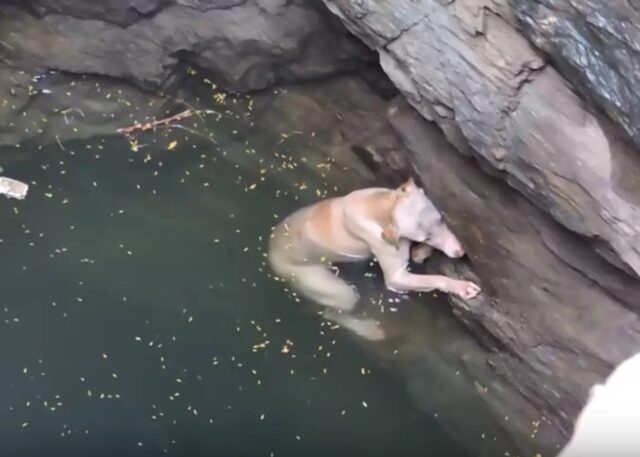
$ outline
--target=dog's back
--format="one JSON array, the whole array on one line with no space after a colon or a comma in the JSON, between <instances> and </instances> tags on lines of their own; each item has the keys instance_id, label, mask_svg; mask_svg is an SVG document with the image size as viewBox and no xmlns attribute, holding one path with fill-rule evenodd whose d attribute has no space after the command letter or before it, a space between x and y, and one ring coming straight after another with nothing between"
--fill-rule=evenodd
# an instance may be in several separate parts
<instances>
[{"instance_id":1,"label":"dog's back","mask_svg":"<svg viewBox=\"0 0 640 457\"><path fill-rule=\"evenodd\" d=\"M370 255L369 246L348 229L348 218L357 218L370 217L370 213L380 212L380 207L376 201L389 193L391 189L379 188L368 188L354 191L344 196L326 199L298 210L279 223L272 233L269 245L269 257L272 267L278 275L285 265L324 263L332 261L341 262L366 259Z\"/></svg>"}]
</instances>

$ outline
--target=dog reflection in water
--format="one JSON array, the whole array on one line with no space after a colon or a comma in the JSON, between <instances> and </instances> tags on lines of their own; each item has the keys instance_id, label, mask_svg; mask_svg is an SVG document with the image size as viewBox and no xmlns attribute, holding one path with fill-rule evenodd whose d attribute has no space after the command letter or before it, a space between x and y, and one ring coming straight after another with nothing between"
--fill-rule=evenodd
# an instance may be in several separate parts
<instances>
[{"instance_id":1,"label":"dog reflection in water","mask_svg":"<svg viewBox=\"0 0 640 457\"><path fill-rule=\"evenodd\" d=\"M399 292L436 290L457 295L464 299L471 299L480 292L479 286L471 282L438 275L413 274L407 270L410 256L418 263L423 262L434 248L453 258L461 258L465 253L459 241L444 222L441 214L411 178L397 189L369 188L358 190L342 197L327 199L298 210L278 224L272 233L269 244L269 263L274 273L299 293L324 307L323 316L361 336L371 340L385 339L384 331L374 319L358 317L351 314L360 298L357 290L334 274L330 267L332 263L365 261L374 256L381 267L387 288Z\"/></svg>"}]
</instances>

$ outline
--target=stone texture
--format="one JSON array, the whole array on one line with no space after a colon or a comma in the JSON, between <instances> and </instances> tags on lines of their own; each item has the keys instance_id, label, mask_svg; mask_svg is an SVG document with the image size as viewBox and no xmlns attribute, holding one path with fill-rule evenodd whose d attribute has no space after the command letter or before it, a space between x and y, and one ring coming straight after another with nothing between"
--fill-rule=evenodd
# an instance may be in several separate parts
<instances>
[{"instance_id":1,"label":"stone texture","mask_svg":"<svg viewBox=\"0 0 640 457\"><path fill-rule=\"evenodd\" d=\"M430 294L411 296L400 303L397 312L378 312L373 315L379 320L388 338L386 344L370 347L371 343L361 342L376 358L384 360L387 368L405 383L407 390L417 407L430 416L436 415L438 421L448 433L468 449L469 455L484 457L511 455L534 456L552 444L561 440L554 429L548 425L541 414L501 377L487 364L487 351L452 314L444 296L434 297ZM368 293L361 285L362 277L353 279L361 292ZM397 301L397 295L387 294ZM441 137L435 128L432 132Z\"/></svg>"},{"instance_id":2,"label":"stone texture","mask_svg":"<svg viewBox=\"0 0 640 457\"><path fill-rule=\"evenodd\" d=\"M624 141L609 120L587 108L556 70L548 66L513 26L513 16L505 13L506 3L477 0L459 0L452 3L424 0L404 3L401 9L392 0L374 1L326 0L327 6L342 19L350 30L379 52L382 67L408 100L425 118L434 120L458 149L481 157L501 176L569 229L588 238L603 256L619 267L637 275L640 270L640 210L636 196L640 191L635 153Z\"/></svg>"},{"instance_id":3,"label":"stone texture","mask_svg":"<svg viewBox=\"0 0 640 457\"><path fill-rule=\"evenodd\" d=\"M306 1L256 0L235 1L227 0L110 0L102 2L88 2L68 0L41 0L34 2L0 6L0 50L5 60L24 67L48 68L77 73L88 73L127 79L149 88L165 84L181 62L196 64L212 72L219 84L228 90L244 91L261 89L280 83L313 79L351 71L368 59L366 48L346 33L331 16Z\"/></svg>"},{"instance_id":4,"label":"stone texture","mask_svg":"<svg viewBox=\"0 0 640 457\"><path fill-rule=\"evenodd\" d=\"M640 93L638 89L640 82L640 5L637 1L579 0L515 0L516 13L526 35L535 45L549 54L560 71L584 94L590 97L620 125L624 128L636 144L640 146Z\"/></svg>"},{"instance_id":5,"label":"stone texture","mask_svg":"<svg viewBox=\"0 0 640 457\"><path fill-rule=\"evenodd\" d=\"M471 259L470 266L442 262L437 269L448 274L479 280L484 290L482 297L468 302L450 297L455 314L470 328L487 351L486 360L500 380L493 383L499 391L516 393L504 411L513 413L509 425L515 436L525 433L532 421L540 421L543 416L551 425L548 436L538 443L550 451L560 435L569 433L591 385L608 374L612 367L635 352L640 345L640 318L630 307L638 308L638 284L585 247L584 241L567 230L517 192L482 171L473 160L456 152L434 125L424 120L402 100L389 109L390 121L412 154L414 166L429 195L445 215L454 232L459 236Z\"/></svg>"},{"instance_id":6,"label":"stone texture","mask_svg":"<svg viewBox=\"0 0 640 457\"><path fill-rule=\"evenodd\" d=\"M85 2L80 2L76 0L31 0L25 1L15 0L5 2L18 6L22 6L38 17L60 14L67 15L80 19L92 19L101 20L118 25L126 26L154 13L169 4L169 0L112 0L95 2L91 1ZM234 3L242 3L242 0L238 0ZM225 2L215 2L221 4Z\"/></svg>"},{"instance_id":7,"label":"stone texture","mask_svg":"<svg viewBox=\"0 0 640 457\"><path fill-rule=\"evenodd\" d=\"M541 440L546 454L563 440L556 437L567 436L592 384L640 347L638 276L640 269L640 158L622 130L625 112L611 112L612 120L583 101L557 69L549 65L517 27L525 18L527 0L518 1L519 10L502 0L417 0L412 2L325 0L325 4L353 33L378 52L383 69L413 108L398 102L390 111L390 121L410 151L409 157L428 192L466 246L471 261L468 269L444 263L437 270L478 279L486 292L471 304L452 299L454 311L486 349L487 363L498 376L497 389L514 394L509 401L495 401L497 411L508 403L515 409L510 426L514 439L526 448L528 444L517 438L533 420L530 412L537 411L549 422L549 437ZM557 43L578 48L584 43L573 36L557 34ZM375 164L384 163L389 151L365 148ZM575 64L584 75L601 68L596 62L583 60ZM601 103L596 89L582 83L583 89ZM531 26L530 37L544 29L544 22ZM580 15L567 5L562 14ZM606 89L609 81L604 77L597 82ZM430 120L444 132L446 143ZM601 57L615 52L610 46ZM572 75L560 65L563 75Z\"/></svg>"}]
</instances>

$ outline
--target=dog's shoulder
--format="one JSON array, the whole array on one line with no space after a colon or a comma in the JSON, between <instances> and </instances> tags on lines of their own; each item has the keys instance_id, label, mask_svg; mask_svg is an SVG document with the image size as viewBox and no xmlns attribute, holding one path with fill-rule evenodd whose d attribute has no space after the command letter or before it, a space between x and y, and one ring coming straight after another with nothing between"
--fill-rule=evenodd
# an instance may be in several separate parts
<instances>
[{"instance_id":1,"label":"dog's shoulder","mask_svg":"<svg viewBox=\"0 0 640 457\"><path fill-rule=\"evenodd\" d=\"M350 217L360 219L365 219L360 221L369 224L373 223L375 226L384 227L389 223L395 202L395 193L393 189L378 187L372 187L358 190L349 194L342 199L343 208Z\"/></svg>"}]
</instances>

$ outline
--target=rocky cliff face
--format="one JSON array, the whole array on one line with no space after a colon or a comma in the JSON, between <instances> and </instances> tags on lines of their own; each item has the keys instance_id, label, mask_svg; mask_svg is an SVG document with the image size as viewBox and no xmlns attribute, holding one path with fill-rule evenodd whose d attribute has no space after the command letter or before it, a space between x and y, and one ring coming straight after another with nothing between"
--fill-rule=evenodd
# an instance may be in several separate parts
<instances>
[{"instance_id":1,"label":"rocky cliff face","mask_svg":"<svg viewBox=\"0 0 640 457\"><path fill-rule=\"evenodd\" d=\"M22 66L39 66L77 73L96 74L128 79L145 88L156 88L166 84L174 73L179 62L194 63L210 71L220 85L229 90L242 91L261 89L277 84L318 78L351 71L370 57L365 47L339 27L314 2L270 0L109 0L98 2L63 0L5 1L0 16L0 47L5 58Z\"/></svg>"},{"instance_id":2,"label":"rocky cliff face","mask_svg":"<svg viewBox=\"0 0 640 457\"><path fill-rule=\"evenodd\" d=\"M506 1L459 0L442 2L427 0L409 2L326 0L327 7L342 19L346 26L380 55L381 66L421 118L406 107L394 109L390 119L412 152L414 163L429 192L462 235L474 267L488 293L479 304L454 303L461 318L485 341L490 352L488 363L565 434L591 383L640 347L637 277L640 267L640 182L638 178L640 159L622 129L635 138L633 117L638 105L633 81L638 63L636 11L629 5L610 8L608 2L518 1L515 9ZM437 143L429 142L427 120L435 122L459 151L475 159L477 165ZM560 71L611 116L584 102ZM553 66L535 44L555 57Z\"/></svg>"},{"instance_id":3,"label":"rocky cliff face","mask_svg":"<svg viewBox=\"0 0 640 457\"><path fill-rule=\"evenodd\" d=\"M484 399L500 416L510 416L503 423L525 454L552 450L566 438L591 385L608 374L613 366L640 349L640 289L640 167L638 122L639 14L632 1L579 0L323 0L327 7L348 29L378 55L383 70L402 95L389 104L384 99L339 119L353 148L376 171L391 181L400 174L415 171L466 247L471 261L456 269L445 261L438 268L454 275L476 277L485 289L482 297L472 302L452 301L453 310L481 344L487 369L468 368L468 381L491 387ZM13 65L122 77L149 88L166 85L180 62L194 63L211 71L222 88L243 91L353 71L370 62L371 54L312 2L253 0L111 0L99 3L70 0L38 0L10 5L0 7L0 55ZM386 113L370 113L388 104ZM465 363L464 352L453 355ZM12 109L17 120L21 109Z\"/></svg>"},{"instance_id":4,"label":"rocky cliff face","mask_svg":"<svg viewBox=\"0 0 640 457\"><path fill-rule=\"evenodd\" d=\"M570 80L581 93L594 101L626 131L636 144L640 146L640 107L637 87L640 81L640 28L640 4L635 1L610 2L599 0L517 0L515 13L521 23L523 32L535 46L549 54L558 70Z\"/></svg>"}]
</instances>

